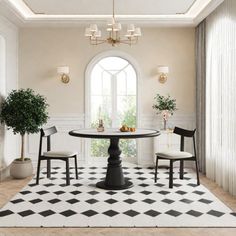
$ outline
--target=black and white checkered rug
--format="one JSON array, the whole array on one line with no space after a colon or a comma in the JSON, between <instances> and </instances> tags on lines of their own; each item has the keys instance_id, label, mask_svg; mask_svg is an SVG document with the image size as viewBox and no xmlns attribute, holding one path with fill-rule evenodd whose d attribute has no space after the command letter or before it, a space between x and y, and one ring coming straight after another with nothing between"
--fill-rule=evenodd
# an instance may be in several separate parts
<instances>
[{"instance_id":1,"label":"black and white checkered rug","mask_svg":"<svg viewBox=\"0 0 236 236\"><path fill-rule=\"evenodd\" d=\"M189 170L185 175L185 180L178 180L178 169L175 170L174 189L168 189L168 172L164 169L160 169L158 175L159 179L156 185L153 180L154 172L153 168L144 168L137 166L128 165L128 167L123 167L125 176L134 183L134 187L127 190L111 191L96 188L95 183L104 178L106 167L99 167L85 166L79 168L79 180L71 179L71 186L65 186L65 176L64 169L59 167L54 168L51 180L45 178L46 173L42 171L40 185L35 185L35 178L8 203L0 210L0 227L236 227L236 214L224 204L202 185L196 186L195 174ZM71 167L71 177L74 177L74 169Z\"/></svg>"}]
</instances>

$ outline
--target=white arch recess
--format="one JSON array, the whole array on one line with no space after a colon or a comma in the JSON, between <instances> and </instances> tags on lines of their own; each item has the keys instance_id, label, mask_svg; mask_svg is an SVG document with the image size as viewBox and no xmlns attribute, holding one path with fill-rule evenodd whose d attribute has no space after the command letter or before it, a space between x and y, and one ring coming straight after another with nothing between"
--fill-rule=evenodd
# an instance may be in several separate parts
<instances>
[{"instance_id":1,"label":"white arch recess","mask_svg":"<svg viewBox=\"0 0 236 236\"><path fill-rule=\"evenodd\" d=\"M91 79L91 74L94 67L100 60L105 58L108 57L119 57L123 59L128 61L133 67L136 73L137 83L137 85L136 90L137 88L136 95L137 99L136 103L137 111L137 127L141 126L140 125L140 109L141 111L140 102L141 95L140 92L140 81L141 75L140 68L136 60L128 54L124 52L116 50L109 50L98 54L92 58L92 59L88 64L86 68L85 75L85 127L90 127L91 120L90 113L90 91L91 85L90 87ZM90 160L89 145L89 141L85 146L85 154L86 160ZM137 144L137 162L138 160L139 148L138 141Z\"/></svg>"},{"instance_id":2,"label":"white arch recess","mask_svg":"<svg viewBox=\"0 0 236 236\"><path fill-rule=\"evenodd\" d=\"M4 37L0 35L0 96L4 96L6 91L6 77L5 79L6 75L6 44L5 39Z\"/></svg>"},{"instance_id":3,"label":"white arch recess","mask_svg":"<svg viewBox=\"0 0 236 236\"><path fill-rule=\"evenodd\" d=\"M2 101L2 100L6 94L6 44L5 39L4 37L0 35L0 106ZM0 124L0 170L3 165L4 165L3 161L4 155L4 142L5 132L4 125Z\"/></svg>"}]
</instances>

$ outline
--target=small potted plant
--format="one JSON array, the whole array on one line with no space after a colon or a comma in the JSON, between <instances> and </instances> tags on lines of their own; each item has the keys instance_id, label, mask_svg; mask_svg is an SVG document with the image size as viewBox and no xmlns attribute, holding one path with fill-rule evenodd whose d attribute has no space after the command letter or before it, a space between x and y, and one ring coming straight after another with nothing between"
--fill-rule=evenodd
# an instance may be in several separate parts
<instances>
[{"instance_id":1,"label":"small potted plant","mask_svg":"<svg viewBox=\"0 0 236 236\"><path fill-rule=\"evenodd\" d=\"M164 126L163 129L166 130L167 126L167 121L170 116L173 115L174 111L178 110L177 109L176 104L176 99L172 99L169 94L167 97L166 95L166 97L159 94L158 94L154 97L155 101L155 102L152 107L156 110L157 114L162 114L163 122Z\"/></svg>"},{"instance_id":2,"label":"small potted plant","mask_svg":"<svg viewBox=\"0 0 236 236\"><path fill-rule=\"evenodd\" d=\"M25 157L24 151L25 141L25 134L37 133L42 125L47 122L48 117L47 108L48 104L46 103L46 99L42 96L34 93L33 89L21 89L17 90L13 90L6 98L1 105L0 118L1 123L5 123L8 129L12 129L14 134L20 134L21 138L21 153L20 158L15 159L12 163L10 169L10 173L12 177L17 178L25 178L33 174L33 170L32 163L30 159Z\"/></svg>"}]
</instances>

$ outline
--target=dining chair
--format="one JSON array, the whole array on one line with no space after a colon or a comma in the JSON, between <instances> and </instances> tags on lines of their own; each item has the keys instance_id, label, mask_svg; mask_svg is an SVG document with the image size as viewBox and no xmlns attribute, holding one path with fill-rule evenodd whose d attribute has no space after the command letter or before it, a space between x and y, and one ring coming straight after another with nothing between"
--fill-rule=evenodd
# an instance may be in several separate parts
<instances>
[{"instance_id":1,"label":"dining chair","mask_svg":"<svg viewBox=\"0 0 236 236\"><path fill-rule=\"evenodd\" d=\"M180 168L179 175L180 179L184 179L184 161L194 161L195 163L197 179L197 185L200 185L199 175L198 164L196 149L195 138L195 133L196 129L192 130L188 130L177 127L175 127L173 133L174 133L180 136L180 151L176 151L170 150L164 152L160 152L156 153L156 158L155 175L154 180L156 184L157 180L158 160L162 159L163 160L168 160L170 161L169 172L169 188L173 188L173 163L176 161L180 161ZM193 142L193 148L194 154L188 153L190 152L185 152L184 149L185 138L192 138Z\"/></svg>"},{"instance_id":2,"label":"dining chair","mask_svg":"<svg viewBox=\"0 0 236 236\"><path fill-rule=\"evenodd\" d=\"M57 130L55 126L49 128L40 130L40 134L39 151L38 158L37 173L36 182L37 186L39 183L39 179L41 162L43 160L47 160L47 178L51 178L51 160L60 160L65 161L66 167L66 185L70 185L69 159L74 157L75 167L75 175L76 179L78 179L77 158L77 152L69 151L68 150L62 151L52 151L51 148L51 136L57 133ZM43 143L43 139L46 138L47 142L47 151L42 153Z\"/></svg>"}]
</instances>

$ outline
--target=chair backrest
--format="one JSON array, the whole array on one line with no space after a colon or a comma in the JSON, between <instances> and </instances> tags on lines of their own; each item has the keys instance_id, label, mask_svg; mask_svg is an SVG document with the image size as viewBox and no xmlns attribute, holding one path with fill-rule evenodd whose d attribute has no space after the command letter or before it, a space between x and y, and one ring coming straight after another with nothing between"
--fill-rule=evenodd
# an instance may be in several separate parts
<instances>
[{"instance_id":1,"label":"chair backrest","mask_svg":"<svg viewBox=\"0 0 236 236\"><path fill-rule=\"evenodd\" d=\"M41 131L44 137L46 137L54 134L57 133L57 130L55 126L52 126L52 127L44 129L41 129Z\"/></svg>"},{"instance_id":2,"label":"chair backrest","mask_svg":"<svg viewBox=\"0 0 236 236\"><path fill-rule=\"evenodd\" d=\"M40 131L40 136L39 151L39 155L40 157L42 153L42 149L43 139L45 136L47 139L47 151L50 151L51 149L51 138L50 140L51 135L55 134L56 132L57 134L57 130L55 126L52 126L52 127L44 129L41 128Z\"/></svg>"},{"instance_id":3,"label":"chair backrest","mask_svg":"<svg viewBox=\"0 0 236 236\"><path fill-rule=\"evenodd\" d=\"M192 130L188 130L177 127L175 127L173 133L174 133L181 136L180 145L180 151L184 151L184 139L185 137L190 138L194 139L193 140L194 155L196 158L196 151L195 136L194 137L196 130L197 129Z\"/></svg>"}]
</instances>

